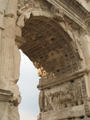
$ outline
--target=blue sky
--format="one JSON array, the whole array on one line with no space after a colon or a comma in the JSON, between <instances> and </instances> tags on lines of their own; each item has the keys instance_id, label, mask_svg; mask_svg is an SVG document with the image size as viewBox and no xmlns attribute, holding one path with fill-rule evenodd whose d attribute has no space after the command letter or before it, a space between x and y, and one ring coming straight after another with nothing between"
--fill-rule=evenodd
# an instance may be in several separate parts
<instances>
[{"instance_id":1,"label":"blue sky","mask_svg":"<svg viewBox=\"0 0 90 120\"><path fill-rule=\"evenodd\" d=\"M39 78L37 73L37 69L35 68L33 64L27 56L21 52L21 65L20 70L21 68L20 73L20 78L18 83L20 90L22 98L22 101L19 107L20 116L20 120L36 120L37 118L38 113L39 115L38 99L39 91L37 88L38 82L39 82Z\"/></svg>"}]
</instances>

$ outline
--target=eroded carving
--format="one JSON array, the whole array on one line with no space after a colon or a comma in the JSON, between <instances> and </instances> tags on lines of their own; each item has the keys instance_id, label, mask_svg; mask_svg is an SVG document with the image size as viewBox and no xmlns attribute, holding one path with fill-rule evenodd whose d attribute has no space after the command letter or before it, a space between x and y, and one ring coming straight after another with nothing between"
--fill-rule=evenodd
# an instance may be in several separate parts
<instances>
[{"instance_id":1,"label":"eroded carving","mask_svg":"<svg viewBox=\"0 0 90 120\"><path fill-rule=\"evenodd\" d=\"M64 108L76 106L84 104L83 99L84 101L83 97L82 88L82 80L80 79L76 79L78 80L73 80L69 82L67 82L63 84L59 85L61 86L56 86L56 87L44 90L43 96L43 100L42 101L44 102L43 109L42 111L47 112L45 111L56 110L62 109ZM42 96L40 96L40 99L42 99Z\"/></svg>"},{"instance_id":2,"label":"eroded carving","mask_svg":"<svg viewBox=\"0 0 90 120\"><path fill-rule=\"evenodd\" d=\"M17 0L0 0L1 5L0 10L0 68L0 84L1 88L5 89L9 89L13 92L13 97L11 101L11 95L4 92L5 93L0 92L0 105L1 109L0 114L0 119L11 120L19 120L18 107L19 102L20 103L21 99L18 87L17 82L19 78L20 58L19 49L16 47L15 42L16 35L19 37L23 37L24 41L20 46L23 51L32 61L37 69L43 83L46 79L47 87L45 86L41 88L39 103L41 113L38 119L41 120L48 120L48 118L46 119L42 116L43 112L49 116L49 113L54 111L58 117L58 110L61 114L65 110L66 110L62 120L83 120L85 115L85 120L89 117L90 113L88 113L90 106L87 102L87 96L86 92L89 91L88 86L85 90L85 86L89 84L89 79L84 78L84 82L80 77L86 75L88 76L87 72L79 72L79 70L85 68L86 64L88 65L90 57L89 49L89 37L87 33L88 40L84 38L82 39L81 37L83 33L81 31L87 32L87 28L89 25L90 17L85 21L84 17L88 17L87 16L88 11L76 1L74 0L18 0L18 9L17 6ZM65 81L56 85L53 83L62 79L64 75L67 79L68 77L68 82ZM82 50L83 46L85 51L86 56L84 57ZM51 119L51 115L49 120L58 120L52 117ZM81 47L80 43L81 44L88 43L88 45L86 44ZM74 75L77 75L77 77L74 77L74 80L72 80ZM83 39L85 39L85 43L82 43ZM83 60L85 64L82 66ZM61 115L57 118L60 119ZM47 85L49 81L49 86ZM11 102L11 104L7 103ZM18 27L18 32L17 30ZM21 33L22 30L22 35Z\"/></svg>"}]
</instances>

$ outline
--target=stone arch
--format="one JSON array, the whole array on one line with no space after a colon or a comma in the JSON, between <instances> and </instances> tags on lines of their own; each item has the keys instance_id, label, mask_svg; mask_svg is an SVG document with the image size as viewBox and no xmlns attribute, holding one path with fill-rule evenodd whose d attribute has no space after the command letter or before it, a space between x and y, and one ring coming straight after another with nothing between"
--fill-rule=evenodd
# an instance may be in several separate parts
<instances>
[{"instance_id":1,"label":"stone arch","mask_svg":"<svg viewBox=\"0 0 90 120\"><path fill-rule=\"evenodd\" d=\"M81 120L85 115L83 114L84 108L83 110L83 105L87 105L85 103L85 99L88 95L89 96L89 91L88 94L86 94L89 89L86 84L88 84L88 80L89 79L85 78L88 71L86 64L85 54L84 53L82 49L82 45L80 44L83 44L81 40L82 35L86 30L86 26L84 23L83 19L83 15L81 15L82 12L83 13L85 18L85 11L82 9L81 13L77 13L77 9L78 3L75 3L74 9L73 13L68 14L68 12L64 6L62 5L66 3L62 0L61 2L59 1L54 1L46 0L48 1L37 0L33 0L30 4L26 5L24 5L24 8L22 7L19 12L20 16L18 17L17 24L18 27L21 28L23 41L20 47L20 48L31 60L35 66L38 70L38 73L41 78L40 78L38 87L40 90L39 101L40 111L39 120L47 120L45 119L51 120L51 115L52 117L53 115L52 120L59 119L64 119L62 120L69 118L72 120L73 118ZM80 19L76 18L74 14L74 13L79 16ZM69 109L73 108L72 109L73 113L71 116L71 113ZM69 6L69 0L68 2L67 0L66 7ZM72 0L70 5L72 6L74 4ZM63 110L66 110L65 115ZM70 9L68 7L69 11L70 13ZM55 115L52 114L55 112ZM61 6L57 6L57 4L59 5ZM58 110L60 110L59 114Z\"/></svg>"},{"instance_id":2,"label":"stone arch","mask_svg":"<svg viewBox=\"0 0 90 120\"><path fill-rule=\"evenodd\" d=\"M37 68L39 73L41 77L38 87L40 90L39 100L40 108L40 114L38 120L64 120L68 119L75 120L90 119L90 85L89 87L90 81L90 41L89 43L90 35L90 14L89 10L84 8L77 0L19 0L21 6L18 5L18 10L17 7L17 0L11 1L13 0L7 0L6 1L1 0L0 2L2 5L0 8L0 40L1 38L0 45L0 78L0 98L1 104L0 102L1 108L0 117L4 117L3 119L11 120L14 119L19 119L18 110L18 105L21 99L20 96L17 85L17 82L19 78L19 70L20 56L18 48L22 49L25 54L29 57ZM16 43L14 42L16 38ZM5 115L3 114L5 111ZM6 102L6 104L3 103Z\"/></svg>"},{"instance_id":3,"label":"stone arch","mask_svg":"<svg viewBox=\"0 0 90 120\"><path fill-rule=\"evenodd\" d=\"M63 69L65 70L65 67L67 68L69 64L70 70L71 71L67 71L68 73L72 73L79 70L81 65L80 55L78 51L77 52L78 47L76 45L76 49L73 45L74 42L70 36L62 27L58 22L51 18L50 18L43 16L33 16L28 20L26 21L25 25L22 30L22 35L25 41L25 44L22 45L21 48L25 54L29 57L37 68L38 69L42 68L41 69L46 71L46 73L54 73L55 77L58 72L60 76L60 74L64 74L66 73ZM57 63L55 64L54 66L53 62ZM65 62L67 62L66 65L65 64ZM57 64L59 65L57 66L56 64ZM61 59L61 64L60 62Z\"/></svg>"},{"instance_id":4,"label":"stone arch","mask_svg":"<svg viewBox=\"0 0 90 120\"><path fill-rule=\"evenodd\" d=\"M45 113L43 112L47 112L55 110L62 109L75 106L82 105L84 104L81 91L83 79L82 77L85 71L85 69L83 69L83 65L84 61L81 57L82 57L80 52L77 45L70 35L54 18L43 16L35 16L31 15L31 16L27 21L26 19L25 25L22 29L22 36L25 42L20 48L31 60L35 66L38 70L38 73L41 78L38 87L41 90L39 98L40 110L43 115ZM42 115L40 115L41 119L45 119L46 120L46 118L42 117ZM63 98L59 98L59 102L57 98L58 96ZM77 86L77 90L75 90L76 88Z\"/></svg>"}]
</instances>

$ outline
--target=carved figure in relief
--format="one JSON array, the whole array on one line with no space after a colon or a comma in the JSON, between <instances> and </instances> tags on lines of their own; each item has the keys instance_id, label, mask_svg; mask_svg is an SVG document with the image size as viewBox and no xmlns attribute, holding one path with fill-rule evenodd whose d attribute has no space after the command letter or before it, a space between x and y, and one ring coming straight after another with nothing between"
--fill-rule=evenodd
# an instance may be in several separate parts
<instances>
[{"instance_id":1,"label":"carved figure in relief","mask_svg":"<svg viewBox=\"0 0 90 120\"><path fill-rule=\"evenodd\" d=\"M17 24L20 28L24 27L25 23L26 20L30 18L31 15L33 10L37 10L37 8L40 8L39 2L37 1L31 0L23 1L25 0L21 1L23 0L19 0L18 5L18 7L21 7L19 8L17 14L18 12L18 17Z\"/></svg>"},{"instance_id":2,"label":"carved figure in relief","mask_svg":"<svg viewBox=\"0 0 90 120\"><path fill-rule=\"evenodd\" d=\"M44 91L40 91L39 96L39 103L40 111L42 112L44 108Z\"/></svg>"},{"instance_id":3,"label":"carved figure in relief","mask_svg":"<svg viewBox=\"0 0 90 120\"><path fill-rule=\"evenodd\" d=\"M45 96L44 103L44 110L43 111L53 110L53 108L47 96Z\"/></svg>"},{"instance_id":4,"label":"carved figure in relief","mask_svg":"<svg viewBox=\"0 0 90 120\"><path fill-rule=\"evenodd\" d=\"M43 99L44 103L44 111L55 110L64 108L69 107L75 106L83 104L82 91L81 92L82 86L82 85L80 81L76 80L75 82L70 82L63 84L58 87L56 88L58 89L53 89L44 91L44 101Z\"/></svg>"}]
</instances>

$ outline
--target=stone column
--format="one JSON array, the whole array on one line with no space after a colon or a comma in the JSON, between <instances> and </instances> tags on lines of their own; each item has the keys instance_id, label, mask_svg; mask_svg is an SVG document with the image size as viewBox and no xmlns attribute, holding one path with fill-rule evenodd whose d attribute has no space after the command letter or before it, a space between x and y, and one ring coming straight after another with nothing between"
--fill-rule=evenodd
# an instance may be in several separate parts
<instances>
[{"instance_id":1,"label":"stone column","mask_svg":"<svg viewBox=\"0 0 90 120\"><path fill-rule=\"evenodd\" d=\"M0 88L3 89L8 89L9 83L10 82L6 82L5 78L6 80L7 69L8 69L6 65L6 61L8 58L9 57L5 55L8 53L4 50L8 48L7 47L6 45L7 45L6 41L8 41L4 38L7 38L6 33L6 28L5 30L6 24L5 23L5 19L4 14L5 16L4 12L6 8L7 2L9 1L5 0L7 1L0 0L0 4L3 6L0 6L0 67L1 65L0 70ZM6 56L7 59L5 59ZM4 67L5 65L6 67L7 68ZM6 69L6 73L5 71Z\"/></svg>"},{"instance_id":2,"label":"stone column","mask_svg":"<svg viewBox=\"0 0 90 120\"><path fill-rule=\"evenodd\" d=\"M0 6L1 4L0 9L0 89L8 89L9 83L10 82L6 82L5 79L6 76L4 76L4 72L5 66L4 68L6 58L4 61L4 57L5 51L4 53L5 50L3 49L5 49L3 45L4 44L3 37L3 31L5 33L4 18L4 12L8 1L6 0L7 1L0 0ZM7 118L8 114L8 103L7 102L5 103L1 102L4 100L0 101L0 119L3 120L8 120L8 116ZM5 75L7 73L6 71ZM0 96L2 99L1 95Z\"/></svg>"},{"instance_id":3,"label":"stone column","mask_svg":"<svg viewBox=\"0 0 90 120\"><path fill-rule=\"evenodd\" d=\"M90 116L90 35L88 31L86 34L85 32L82 36L82 40L81 38L82 42L82 45L83 49L82 50L84 54L85 60L86 65L85 66L87 70L87 72L84 76L85 81L86 93L85 107L86 116ZM90 29L89 28L89 30L90 30ZM89 118L88 117L88 119L89 119Z\"/></svg>"},{"instance_id":4,"label":"stone column","mask_svg":"<svg viewBox=\"0 0 90 120\"><path fill-rule=\"evenodd\" d=\"M86 66L88 70L88 74L86 76L86 85L88 98L90 99L90 35L88 34L84 36L83 44L84 42L83 46L84 44L84 48L85 56Z\"/></svg>"},{"instance_id":5,"label":"stone column","mask_svg":"<svg viewBox=\"0 0 90 120\"><path fill-rule=\"evenodd\" d=\"M7 90L11 90L14 94L15 93L11 86L13 82L11 81L16 81L15 75L15 71L14 66L15 68L15 63L13 63L17 60L15 59L16 57L14 53L15 53L15 36L16 32L15 34L16 24L16 16L17 4L17 0L0 0L0 6L1 4L0 9L0 89L6 90L5 91L6 94L7 92ZM6 101L5 102L5 98L1 100L3 101L1 102L0 103L0 120L19 120L18 114L17 107L14 107L18 105L13 106L15 105L12 104L8 104L10 103L8 102L12 100ZM12 113L14 113L14 114L12 118ZM14 95L15 97L15 94Z\"/></svg>"},{"instance_id":6,"label":"stone column","mask_svg":"<svg viewBox=\"0 0 90 120\"><path fill-rule=\"evenodd\" d=\"M85 80L86 84L87 96L89 100L90 98L90 14L89 14L86 19L85 21L86 21L87 28L85 32L82 33L81 37L82 49L85 60L86 65L85 66L88 71L88 72L85 76Z\"/></svg>"},{"instance_id":7,"label":"stone column","mask_svg":"<svg viewBox=\"0 0 90 120\"><path fill-rule=\"evenodd\" d=\"M13 67L14 73L14 80L13 78L10 82L10 90L12 91L13 95L12 103L14 103L10 106L9 107L8 116L8 120L19 120L20 118L18 110L18 104L20 104L21 100L21 98L19 90L17 83L19 79L20 71L20 59L21 59L19 50L15 44L14 49L14 69Z\"/></svg>"}]
</instances>

